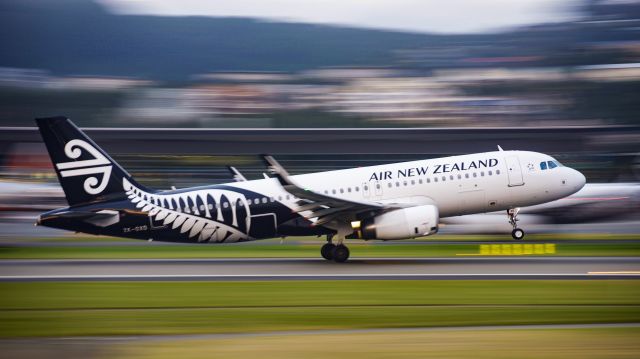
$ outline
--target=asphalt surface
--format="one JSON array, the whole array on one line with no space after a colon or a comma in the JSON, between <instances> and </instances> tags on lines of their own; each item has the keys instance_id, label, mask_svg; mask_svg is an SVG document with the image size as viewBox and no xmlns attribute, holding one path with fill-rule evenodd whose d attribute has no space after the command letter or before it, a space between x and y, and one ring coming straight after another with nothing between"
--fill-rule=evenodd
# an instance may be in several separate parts
<instances>
[{"instance_id":1,"label":"asphalt surface","mask_svg":"<svg viewBox=\"0 0 640 359\"><path fill-rule=\"evenodd\" d=\"M110 281L114 280L137 281L195 281L254 280L341 280L352 279L375 280L432 279L640 279L640 257L514 257L496 258L463 257L459 258L351 258L349 262L340 264L320 259L159 259L135 260L0 260L0 281Z\"/></svg>"}]
</instances>

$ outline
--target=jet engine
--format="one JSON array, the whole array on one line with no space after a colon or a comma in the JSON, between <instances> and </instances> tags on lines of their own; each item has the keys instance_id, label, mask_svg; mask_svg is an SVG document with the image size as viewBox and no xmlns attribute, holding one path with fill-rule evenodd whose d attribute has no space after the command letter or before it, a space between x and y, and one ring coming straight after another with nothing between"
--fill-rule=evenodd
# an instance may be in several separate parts
<instances>
[{"instance_id":1,"label":"jet engine","mask_svg":"<svg viewBox=\"0 0 640 359\"><path fill-rule=\"evenodd\" d=\"M395 240L419 237L434 234L438 231L439 214L438 209L435 205L422 205L408 208L399 209L384 213L377 216L360 221L360 228L354 228L356 231L356 238L365 239Z\"/></svg>"}]
</instances>

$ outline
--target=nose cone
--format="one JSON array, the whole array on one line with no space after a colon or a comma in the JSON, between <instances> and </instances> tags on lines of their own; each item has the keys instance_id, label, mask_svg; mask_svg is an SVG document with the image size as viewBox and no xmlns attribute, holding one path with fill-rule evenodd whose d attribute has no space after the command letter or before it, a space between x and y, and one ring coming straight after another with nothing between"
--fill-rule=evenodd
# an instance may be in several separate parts
<instances>
[{"instance_id":1,"label":"nose cone","mask_svg":"<svg viewBox=\"0 0 640 359\"><path fill-rule=\"evenodd\" d=\"M581 172L572 169L572 184L574 185L575 189L576 192L580 190L585 186L586 182L586 178Z\"/></svg>"}]
</instances>

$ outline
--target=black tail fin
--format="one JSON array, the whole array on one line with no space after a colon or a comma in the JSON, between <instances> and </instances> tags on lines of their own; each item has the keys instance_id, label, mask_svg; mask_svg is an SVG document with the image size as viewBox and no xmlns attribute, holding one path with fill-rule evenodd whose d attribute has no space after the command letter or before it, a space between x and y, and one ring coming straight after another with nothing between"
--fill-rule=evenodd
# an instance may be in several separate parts
<instances>
[{"instance_id":1,"label":"black tail fin","mask_svg":"<svg viewBox=\"0 0 640 359\"><path fill-rule=\"evenodd\" d=\"M130 175L67 118L63 117L35 119L52 161L60 183L70 206L113 200L117 199L126 198L123 188L123 178L138 186Z\"/></svg>"}]
</instances>

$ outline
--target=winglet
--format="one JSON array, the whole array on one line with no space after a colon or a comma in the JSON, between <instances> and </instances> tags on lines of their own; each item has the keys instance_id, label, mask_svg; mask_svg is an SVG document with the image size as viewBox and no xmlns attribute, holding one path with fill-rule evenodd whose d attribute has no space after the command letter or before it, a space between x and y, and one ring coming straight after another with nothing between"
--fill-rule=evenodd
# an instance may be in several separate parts
<instances>
[{"instance_id":1,"label":"winglet","mask_svg":"<svg viewBox=\"0 0 640 359\"><path fill-rule=\"evenodd\" d=\"M266 165L269 173L275 175L278 180L282 186L286 188L286 186L290 185L294 185L292 181L290 180L288 172L270 155L262 155L262 158Z\"/></svg>"},{"instance_id":2,"label":"winglet","mask_svg":"<svg viewBox=\"0 0 640 359\"><path fill-rule=\"evenodd\" d=\"M233 177L233 179L237 182L243 182L247 181L246 177L243 176L235 167L231 166L227 166L227 168L231 173Z\"/></svg>"},{"instance_id":3,"label":"winglet","mask_svg":"<svg viewBox=\"0 0 640 359\"><path fill-rule=\"evenodd\" d=\"M497 145L498 150L502 152L503 150L500 145Z\"/></svg>"}]
</instances>

